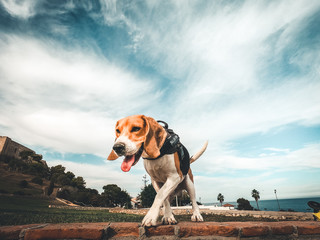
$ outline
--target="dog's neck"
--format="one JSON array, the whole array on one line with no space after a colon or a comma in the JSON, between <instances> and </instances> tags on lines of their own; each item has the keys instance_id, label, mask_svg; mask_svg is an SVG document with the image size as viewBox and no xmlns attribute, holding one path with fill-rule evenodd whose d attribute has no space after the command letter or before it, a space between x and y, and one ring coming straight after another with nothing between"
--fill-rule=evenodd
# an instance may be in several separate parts
<instances>
[{"instance_id":1,"label":"dog's neck","mask_svg":"<svg viewBox=\"0 0 320 240\"><path fill-rule=\"evenodd\" d=\"M150 158L150 157L146 152L144 149L141 156L143 156L141 157L145 159L146 158Z\"/></svg>"}]
</instances>

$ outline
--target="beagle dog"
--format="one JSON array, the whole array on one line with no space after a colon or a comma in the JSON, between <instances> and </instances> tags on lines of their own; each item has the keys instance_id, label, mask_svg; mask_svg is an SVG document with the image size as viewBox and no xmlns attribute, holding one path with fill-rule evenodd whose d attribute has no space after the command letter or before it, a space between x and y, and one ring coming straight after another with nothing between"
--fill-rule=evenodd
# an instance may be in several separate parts
<instances>
[{"instance_id":1,"label":"beagle dog","mask_svg":"<svg viewBox=\"0 0 320 240\"><path fill-rule=\"evenodd\" d=\"M164 144L168 134L164 127L152 118L141 115L134 115L122 119L117 122L115 129L116 137L113 149L108 157L108 160L115 160L121 156L125 156L121 166L122 171L127 172L139 161L141 156L144 160L144 166L151 178L152 184L157 193L153 203L150 209L142 221L142 226L155 226L158 218L161 206L164 206L164 215L162 219L162 224L175 224L177 223L170 207L170 197L172 197L183 189L186 189L192 202L193 214L191 218L192 221L203 221L198 205L197 205L192 172L188 165L187 171L182 172L180 164L179 154L175 152L171 154L161 154L161 149ZM206 142L200 151L189 159L188 155L188 164L192 163L200 157L206 149L208 142Z\"/></svg>"}]
</instances>

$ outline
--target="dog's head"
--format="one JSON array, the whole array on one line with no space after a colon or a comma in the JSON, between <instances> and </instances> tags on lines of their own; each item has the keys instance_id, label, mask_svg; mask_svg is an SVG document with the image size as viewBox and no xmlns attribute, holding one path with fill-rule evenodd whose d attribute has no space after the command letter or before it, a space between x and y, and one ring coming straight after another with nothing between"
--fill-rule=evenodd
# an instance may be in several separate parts
<instances>
[{"instance_id":1,"label":"dog's head","mask_svg":"<svg viewBox=\"0 0 320 240\"><path fill-rule=\"evenodd\" d=\"M142 153L149 158L157 158L160 154L160 150L165 140L167 134L164 128L156 121L153 118L142 115L134 115L119 120L116 124L115 130L116 136L115 142L113 146L113 149L109 155L107 160L114 160L121 156L125 157L121 166L121 169L126 172L130 170L132 166L136 164L140 158Z\"/></svg>"}]
</instances>

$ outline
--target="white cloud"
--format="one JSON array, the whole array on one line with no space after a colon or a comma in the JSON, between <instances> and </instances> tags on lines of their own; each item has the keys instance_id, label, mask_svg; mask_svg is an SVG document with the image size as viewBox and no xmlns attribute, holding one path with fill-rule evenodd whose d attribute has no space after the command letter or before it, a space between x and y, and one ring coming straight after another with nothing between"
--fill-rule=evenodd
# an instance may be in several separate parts
<instances>
[{"instance_id":1,"label":"white cloud","mask_svg":"<svg viewBox=\"0 0 320 240\"><path fill-rule=\"evenodd\" d=\"M136 76L120 66L116 66L101 56L88 52L84 52L79 49L65 50L55 43L50 41L45 43L34 39L15 37L9 37L1 43L0 67L1 75L1 84L0 89L2 97L0 125L7 127L5 133L19 141L27 138L30 145L38 145L65 152L104 154L106 144L111 146L113 138L113 127L118 118L131 114L157 100L161 93L154 90L152 82Z\"/></svg>"},{"instance_id":2,"label":"white cloud","mask_svg":"<svg viewBox=\"0 0 320 240\"><path fill-rule=\"evenodd\" d=\"M115 119L110 119L96 113L89 113L77 111L71 111L59 109L44 109L24 114L15 113L1 119L1 123L11 128L6 135L13 136L18 136L27 140L28 145L33 146L41 146L56 151L67 153L67 152L78 153L90 153L105 157L112 145L113 137L111 135L114 131L113 127L115 123ZM19 141L19 139L14 139Z\"/></svg>"},{"instance_id":3,"label":"white cloud","mask_svg":"<svg viewBox=\"0 0 320 240\"><path fill-rule=\"evenodd\" d=\"M282 152L286 153L290 152L290 149L286 149L274 148L265 148L265 150L273 152Z\"/></svg>"},{"instance_id":4,"label":"white cloud","mask_svg":"<svg viewBox=\"0 0 320 240\"><path fill-rule=\"evenodd\" d=\"M261 199L271 199L274 197L273 193L273 189L277 186L282 186L286 184L286 178L280 177L270 179L266 176L261 175L261 176L254 175L252 176L230 177L226 176L220 177L216 177L212 176L200 176L195 178L195 186L196 190L197 198L201 197L202 202L209 203L218 202L217 197L219 193L223 194L225 198L225 202L231 201L235 202L239 198L244 198L250 200L250 201L254 199L251 196L251 189L258 189L260 192Z\"/></svg>"},{"instance_id":5,"label":"white cloud","mask_svg":"<svg viewBox=\"0 0 320 240\"><path fill-rule=\"evenodd\" d=\"M289 47L295 46L296 39L309 21L309 17L320 8L319 1L311 1L306 5L304 1L296 1L289 5L284 1L271 2L267 1L236 3L212 3L197 12L199 2L181 2L171 1L161 4L147 2L143 7L147 14L139 14L141 10L134 4L123 4L112 1L105 1L105 6L112 14L104 14L111 18L108 23L112 25L125 18L125 25L132 34L134 49L141 58L169 79L178 82L173 85L170 104L167 108L167 121L175 124L177 131L185 138L188 145L193 145L197 142L208 138L211 140L209 146L224 144L228 140L258 132L265 132L275 127L292 123L311 125L320 123L319 71L320 67L320 48L312 48L296 49L291 55L289 62L302 72L302 76L294 76L290 73L286 76L274 76L270 61L276 62L281 60ZM124 13L134 11L134 19Z\"/></svg>"},{"instance_id":6,"label":"white cloud","mask_svg":"<svg viewBox=\"0 0 320 240\"><path fill-rule=\"evenodd\" d=\"M152 17L149 21L138 21L137 27L144 37L141 41L141 51L148 55L155 67L173 77L187 79L189 87L195 91L204 90L203 86L211 87L212 93L232 93L246 90L256 83L256 68L259 64L259 59L269 51L267 40L280 30L286 30L284 39L290 40L305 18L316 11L319 7L319 2L313 0L307 6L304 1L296 1L292 4L288 5L286 1L268 2L247 2L242 4L236 3L213 3L200 11L201 15L194 11L198 6L199 2L184 3L170 2L166 4L160 4L156 6L157 14L153 14L155 5L147 9ZM284 44L279 44L278 51L283 50ZM117 6L117 11L121 15L121 6ZM129 6L124 6L124 11ZM139 11L133 7L133 11ZM168 5L172 8L167 9Z\"/></svg>"},{"instance_id":7,"label":"white cloud","mask_svg":"<svg viewBox=\"0 0 320 240\"><path fill-rule=\"evenodd\" d=\"M252 189L257 189L260 193L260 200L275 199L274 189L277 189L277 194L279 199L292 198L300 198L320 195L320 191L317 182L306 182L302 181L293 183L294 177L290 178L279 175L273 176L271 179L270 176L250 174L253 176L243 176L245 175L231 177L227 176L218 177L210 176L200 176L195 178L195 184L197 199L201 198L202 202L209 203L218 202L217 197L220 192L225 196L225 202L235 202L239 198L244 198L253 201L251 194Z\"/></svg>"},{"instance_id":8,"label":"white cloud","mask_svg":"<svg viewBox=\"0 0 320 240\"><path fill-rule=\"evenodd\" d=\"M292 123L308 126L320 124L320 48L316 46L296 46L297 40L313 15L320 7L320 1L295 1L289 4L285 1L247 1L240 3L213 2L201 9L199 2L168 1L164 2L148 1L141 5L112 1L101 1L104 24L126 31L131 40L126 46L143 68L151 67L158 78L169 79L170 83L163 83L166 87L158 90L152 79L143 78L143 70L138 74L132 73L122 66L113 64L95 49L95 53L89 49L84 50L76 46L66 49L50 39L38 40L22 36L4 36L0 42L0 94L0 129L15 140L35 146L41 146L54 151L95 154L106 157L112 145L115 120L136 113L147 114L156 118L160 116L177 132L192 154L201 147L204 140L209 139L208 151L192 167L200 176L196 177L197 187L203 200L208 194L213 183L218 189L240 189L232 195L232 199L239 197L247 183L263 182L263 189L272 193L274 184L286 186L288 196L297 191L285 185L286 178L267 179L271 171L279 172L320 168L318 161L320 154L319 144L312 144L295 151L270 147L271 153L262 152L258 158L244 158L237 155L227 143L231 140L255 133L272 131L276 127ZM141 164L126 175L119 170L120 162L115 162L100 166L73 163L58 159L51 164L61 163L78 175L85 177L89 187L100 188L109 182L115 183L132 193L140 186L143 169ZM27 19L35 14L33 2L4 1L0 2L12 16ZM243 177L237 180L226 177L204 177L204 175L231 172L264 170L264 176ZM297 70L297 74L288 71L281 74L273 73L275 64L282 63L284 56L289 56L286 64ZM70 31L71 26L61 24L54 22L47 28L62 35ZM301 196L308 196L303 187L314 190L314 184L302 183L298 188ZM101 15L91 12L93 6L89 3L83 7L92 13L91 18L101 23ZM74 4L69 2L64 11L75 8Z\"/></svg>"},{"instance_id":9,"label":"white cloud","mask_svg":"<svg viewBox=\"0 0 320 240\"><path fill-rule=\"evenodd\" d=\"M275 171L280 172L300 170L313 169L320 169L320 164L319 160L320 152L320 144L310 144L301 149L289 152L286 154L282 153L279 155L269 155L253 158L244 157L240 157L236 155L232 152L225 152L220 155L211 152L207 155L199 159L196 163L191 166L196 171L208 174L213 173L217 173L222 174L227 173L231 171L238 170L246 170L263 171L266 173L270 171L275 172Z\"/></svg>"},{"instance_id":10,"label":"white cloud","mask_svg":"<svg viewBox=\"0 0 320 240\"><path fill-rule=\"evenodd\" d=\"M259 190L263 199L270 199L274 198L273 191L276 187L281 193L281 198L290 197L305 197L319 195L320 193L317 187L317 182L304 181L292 184L293 177L288 177L287 173L292 171L308 169L319 169L320 165L318 159L320 152L320 144L315 144L306 147L303 149L291 152L284 156L272 156L256 158L242 158L230 155L213 157L211 162L205 160L201 158L191 165L195 179L195 183L197 198L201 197L202 202L216 202L216 197L219 192L224 193L226 201L234 201L241 197L251 200L250 191L255 188ZM66 171L71 171L85 179L88 187L94 188L100 191L104 185L116 183L123 189L126 189L133 197L139 193L142 186L142 177L145 173L141 160L129 173L125 173L120 170L121 159L114 161L107 161L102 165L95 165L87 163L77 163L64 160L56 160L47 162L51 166L61 164L67 168ZM251 170L246 174L241 170Z\"/></svg>"},{"instance_id":11,"label":"white cloud","mask_svg":"<svg viewBox=\"0 0 320 240\"><path fill-rule=\"evenodd\" d=\"M85 179L86 183L86 187L97 189L100 193L103 191L102 187L108 184L117 184L121 189L126 190L131 196L135 197L141 190L142 184L142 177L145 173L141 171L141 166L135 166L135 172L139 172L142 174L134 174L133 171L126 173L120 170L120 161L109 161L102 165L95 165L88 163L78 163L65 160L54 160L47 162L50 167L61 164L66 167L66 171L71 171L77 176L81 176Z\"/></svg>"},{"instance_id":12,"label":"white cloud","mask_svg":"<svg viewBox=\"0 0 320 240\"><path fill-rule=\"evenodd\" d=\"M1 0L0 3L1 4L2 4L9 13L15 17L26 19L33 16L35 13L35 9L36 1L28 0Z\"/></svg>"},{"instance_id":13,"label":"white cloud","mask_svg":"<svg viewBox=\"0 0 320 240\"><path fill-rule=\"evenodd\" d=\"M320 123L320 95L318 94L320 90L320 82L313 80L306 82L301 79L285 82L275 87L265 89L261 89L224 101L219 100L218 104L198 106L197 99L189 97L185 109L182 105L177 109L174 121L176 132L180 134L186 145L191 147L193 152L197 150L204 140L209 139L209 149L217 151L227 147L226 142L256 133L265 133L272 130L277 127L289 124L296 123L307 126Z\"/></svg>"},{"instance_id":14,"label":"white cloud","mask_svg":"<svg viewBox=\"0 0 320 240\"><path fill-rule=\"evenodd\" d=\"M314 123L319 124L319 104L320 98L317 93L320 89L319 78L319 49L311 49L303 54L309 56L308 61L303 61L313 66L311 71L300 78L290 77L278 78L275 84L272 79L264 80L264 75L273 69L262 69L260 67L269 68L265 58L281 58L286 46L284 42L293 41L303 25L303 20L319 8L319 2L314 2L309 6L305 6L304 2L298 1L289 6L284 2L275 2L268 4L261 2L246 4L231 10L227 8L215 14L202 17L200 21L195 20L186 28L182 28L180 34L181 42L172 41L172 35L167 36L167 42L162 47L161 52L170 53L168 57L164 60L166 71L173 65L175 74L181 69L182 73L188 73L184 91L178 91L176 119L182 118L187 114L188 120L182 119L179 124L204 126L211 129L209 134L216 138L223 134L225 139L232 138L256 132L267 131L276 126L294 122ZM277 46L277 54L268 50L274 46L267 40L281 30L285 30L285 37L280 36L280 42ZM207 128L200 131L193 131L191 135L195 136L197 132L208 132ZM304 66L301 61L295 61L297 68ZM165 47L172 44L174 51L170 51ZM178 64L177 68L171 60Z\"/></svg>"}]
</instances>

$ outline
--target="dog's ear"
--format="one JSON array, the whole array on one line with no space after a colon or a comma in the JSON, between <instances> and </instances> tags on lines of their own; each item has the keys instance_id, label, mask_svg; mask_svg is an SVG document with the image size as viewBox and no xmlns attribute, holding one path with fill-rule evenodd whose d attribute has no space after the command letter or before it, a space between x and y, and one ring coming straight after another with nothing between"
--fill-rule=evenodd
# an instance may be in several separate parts
<instances>
[{"instance_id":1,"label":"dog's ear","mask_svg":"<svg viewBox=\"0 0 320 240\"><path fill-rule=\"evenodd\" d=\"M162 146L163 145L167 134L164 128L157 122L152 118L150 117L143 116L144 120L146 121L147 133L146 138L144 144L144 149L150 158L157 158L160 154L160 150Z\"/></svg>"},{"instance_id":2,"label":"dog's ear","mask_svg":"<svg viewBox=\"0 0 320 240\"><path fill-rule=\"evenodd\" d=\"M108 160L116 160L119 156L114 152L116 151L112 150L107 159Z\"/></svg>"}]
</instances>

